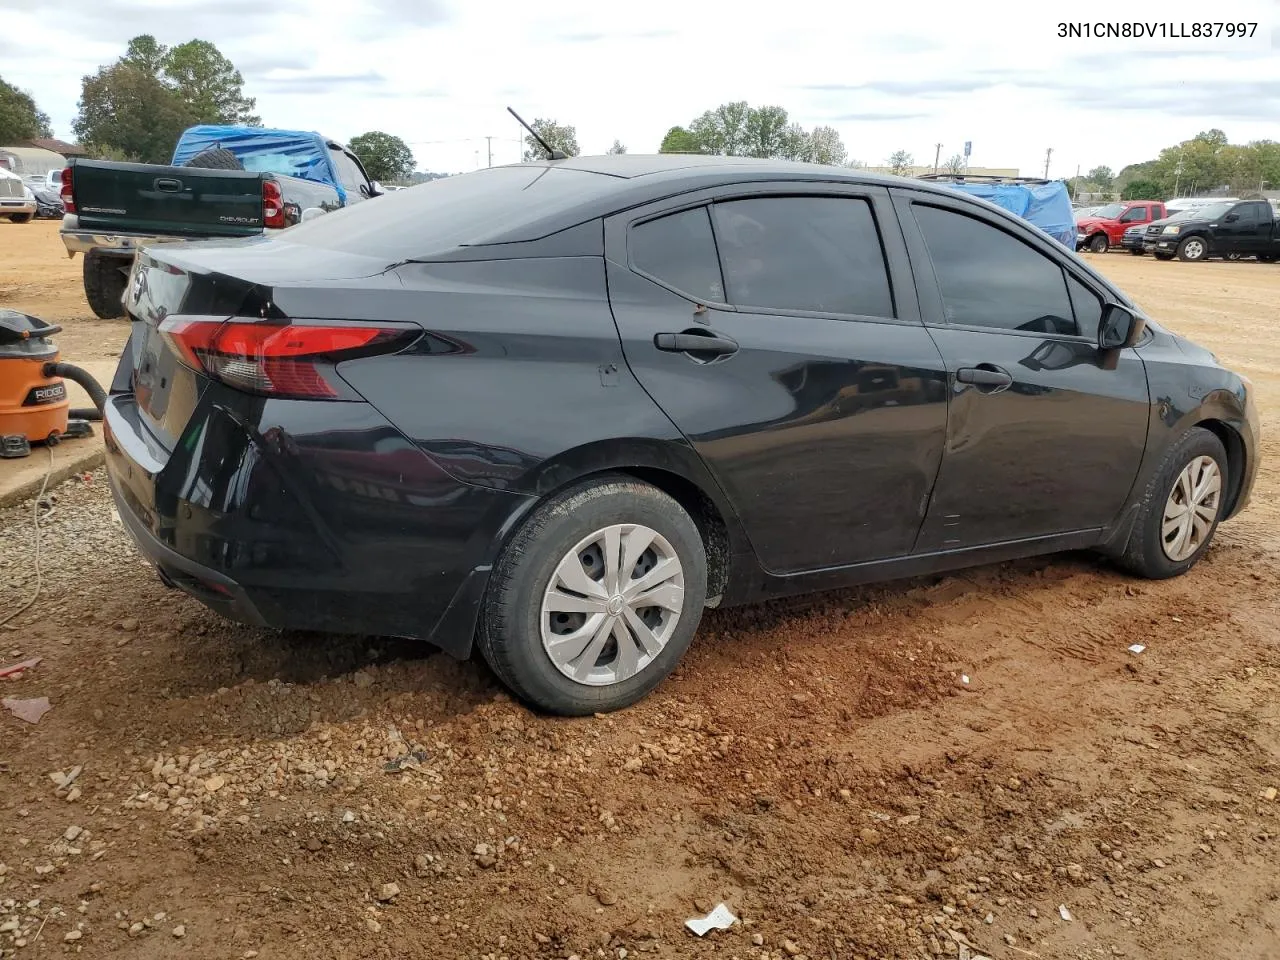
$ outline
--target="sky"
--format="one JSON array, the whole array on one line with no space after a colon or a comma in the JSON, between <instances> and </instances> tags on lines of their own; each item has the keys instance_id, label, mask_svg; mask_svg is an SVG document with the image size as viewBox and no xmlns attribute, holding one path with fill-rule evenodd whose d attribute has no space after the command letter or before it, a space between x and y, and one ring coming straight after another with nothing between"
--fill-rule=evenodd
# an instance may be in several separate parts
<instances>
[{"instance_id":1,"label":"sky","mask_svg":"<svg viewBox=\"0 0 1280 960\"><path fill-rule=\"evenodd\" d=\"M1224 129L1232 142L1280 138L1280 0L1236 0L1220 5L1174 0L1041 5L990 0L976 6L920 0L901 5L797 0L754 7L739 0L660 0L614 5L595 0L118 0L1 0L0 77L30 92L52 120L55 134L69 140L83 76L117 59L132 36L149 32L169 46L195 38L211 40L237 65L266 125L320 131L341 141L375 128L408 141L422 170L461 172L518 158L520 130L504 109L575 125L582 153L602 153L618 138L633 153L655 152L666 130L728 100L781 105L805 128L823 124L839 129L851 159L878 166L900 148L931 165L939 142L943 161L972 142L971 166L1016 167L1025 175L1043 175L1048 147L1050 176L1070 176L1103 163L1117 171L1212 126ZM1060 38L1058 24L1068 20L1155 24L1155 39ZM1158 35L1228 14L1232 23L1258 23L1252 37L1203 40Z\"/></svg>"}]
</instances>

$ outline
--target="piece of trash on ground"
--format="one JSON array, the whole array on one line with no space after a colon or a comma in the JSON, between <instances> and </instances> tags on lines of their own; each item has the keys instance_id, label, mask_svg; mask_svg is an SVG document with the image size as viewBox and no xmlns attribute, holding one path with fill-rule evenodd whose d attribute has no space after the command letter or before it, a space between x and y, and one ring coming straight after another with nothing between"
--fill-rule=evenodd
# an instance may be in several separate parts
<instances>
[{"instance_id":1,"label":"piece of trash on ground","mask_svg":"<svg viewBox=\"0 0 1280 960\"><path fill-rule=\"evenodd\" d=\"M1064 905L1060 905L1058 909L1062 920L1066 921L1070 921L1073 919L1070 910Z\"/></svg>"},{"instance_id":2,"label":"piece of trash on ground","mask_svg":"<svg viewBox=\"0 0 1280 960\"><path fill-rule=\"evenodd\" d=\"M384 764L384 771L388 773L398 773L408 769L417 768L428 759L427 752L419 750L408 753L395 758Z\"/></svg>"},{"instance_id":3,"label":"piece of trash on ground","mask_svg":"<svg viewBox=\"0 0 1280 960\"><path fill-rule=\"evenodd\" d=\"M1142 644L1133 644L1127 648L1128 651L1136 655L1143 653L1147 647Z\"/></svg>"},{"instance_id":4,"label":"piece of trash on ground","mask_svg":"<svg viewBox=\"0 0 1280 960\"><path fill-rule=\"evenodd\" d=\"M26 699L5 698L0 703L4 708L9 710L16 718L35 725L51 708L51 704L47 696L38 698Z\"/></svg>"},{"instance_id":5,"label":"piece of trash on ground","mask_svg":"<svg viewBox=\"0 0 1280 960\"><path fill-rule=\"evenodd\" d=\"M36 657L5 667L0 667L0 678L5 677L24 672L35 667L42 661L42 657Z\"/></svg>"},{"instance_id":6,"label":"piece of trash on ground","mask_svg":"<svg viewBox=\"0 0 1280 960\"><path fill-rule=\"evenodd\" d=\"M712 929L728 929L737 921L737 917L730 911L726 904L720 903L709 913L703 917L697 917L687 920L685 925L698 936L703 936Z\"/></svg>"}]
</instances>

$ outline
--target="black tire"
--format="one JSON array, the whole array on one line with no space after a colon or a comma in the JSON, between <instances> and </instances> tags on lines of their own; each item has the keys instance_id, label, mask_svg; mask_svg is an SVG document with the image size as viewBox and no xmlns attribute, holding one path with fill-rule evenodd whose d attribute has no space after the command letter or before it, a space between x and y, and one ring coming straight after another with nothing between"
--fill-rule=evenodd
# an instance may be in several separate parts
<instances>
[{"instance_id":1,"label":"black tire","mask_svg":"<svg viewBox=\"0 0 1280 960\"><path fill-rule=\"evenodd\" d=\"M650 485L624 477L608 475L567 488L538 507L506 546L492 575L481 616L477 639L478 648L498 678L525 702L552 713L576 717L628 707L648 694L670 673L691 642L702 615L706 593L706 559L704 545L695 523L675 500ZM683 608L665 645L648 664L627 679L605 685L587 685L562 673L542 646L542 599L561 561L587 537L610 526L625 523L641 524L656 532L670 545L684 572ZM610 648L606 647L597 664L603 662Z\"/></svg>"},{"instance_id":2,"label":"black tire","mask_svg":"<svg viewBox=\"0 0 1280 960\"><path fill-rule=\"evenodd\" d=\"M19 224L24 224L30 222L33 218L33 214L29 213L24 213L20 214L14 214L9 217L12 223Z\"/></svg>"},{"instance_id":3,"label":"black tire","mask_svg":"<svg viewBox=\"0 0 1280 960\"><path fill-rule=\"evenodd\" d=\"M1277 259L1276 255L1268 254L1262 254L1257 257L1258 261L1264 263L1275 263Z\"/></svg>"},{"instance_id":4,"label":"black tire","mask_svg":"<svg viewBox=\"0 0 1280 960\"><path fill-rule=\"evenodd\" d=\"M1155 259L1161 261L1169 261L1174 259L1174 255L1169 253L1162 253L1158 252L1153 254Z\"/></svg>"},{"instance_id":5,"label":"black tire","mask_svg":"<svg viewBox=\"0 0 1280 960\"><path fill-rule=\"evenodd\" d=\"M1165 579L1183 574L1197 562L1208 548L1216 531L1229 488L1226 453L1222 443L1216 435L1202 427L1193 427L1172 445L1143 493L1138 515L1127 544L1117 558L1118 564L1124 569L1138 576L1150 579ZM1179 476L1186 467L1200 457L1210 457L1216 462L1220 476L1220 489L1215 502L1215 516L1208 531L1192 555L1176 561L1166 553L1162 540L1165 510Z\"/></svg>"},{"instance_id":6,"label":"black tire","mask_svg":"<svg viewBox=\"0 0 1280 960\"><path fill-rule=\"evenodd\" d=\"M1097 233L1088 239L1087 244L1087 248L1091 253L1100 254L1108 253L1109 247L1109 239L1105 233Z\"/></svg>"},{"instance_id":7,"label":"black tire","mask_svg":"<svg viewBox=\"0 0 1280 960\"><path fill-rule=\"evenodd\" d=\"M1202 237L1192 235L1185 238L1179 243L1176 254L1179 259L1186 262L1197 262L1207 259L1209 254L1208 242Z\"/></svg>"},{"instance_id":8,"label":"black tire","mask_svg":"<svg viewBox=\"0 0 1280 960\"><path fill-rule=\"evenodd\" d=\"M183 166L210 169L235 170L245 170L243 163L230 151L219 147L215 147L200 152L184 163Z\"/></svg>"},{"instance_id":9,"label":"black tire","mask_svg":"<svg viewBox=\"0 0 1280 960\"><path fill-rule=\"evenodd\" d=\"M1140 249L1132 249L1132 248L1128 251L1134 256L1142 256L1144 252Z\"/></svg>"},{"instance_id":10,"label":"black tire","mask_svg":"<svg viewBox=\"0 0 1280 960\"><path fill-rule=\"evenodd\" d=\"M99 319L116 319L125 315L123 297L127 282L126 270L130 262L122 258L105 255L95 250L85 253L83 267L83 284L86 297L91 310Z\"/></svg>"}]
</instances>

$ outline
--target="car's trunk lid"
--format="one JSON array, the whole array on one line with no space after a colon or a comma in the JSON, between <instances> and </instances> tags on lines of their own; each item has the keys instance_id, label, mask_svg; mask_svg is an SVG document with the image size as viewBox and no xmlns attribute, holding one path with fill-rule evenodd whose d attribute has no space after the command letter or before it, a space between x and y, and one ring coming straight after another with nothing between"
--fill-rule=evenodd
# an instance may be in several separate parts
<instances>
[{"instance_id":1,"label":"car's trunk lid","mask_svg":"<svg viewBox=\"0 0 1280 960\"><path fill-rule=\"evenodd\" d=\"M272 299L279 286L345 280L381 273L385 266L380 260L330 251L318 251L274 239L153 245L138 251L124 300L132 326L126 362L131 364L129 375L141 421L158 442L171 451L176 446L212 378L184 363L160 326L169 319L285 318Z\"/></svg>"}]
</instances>

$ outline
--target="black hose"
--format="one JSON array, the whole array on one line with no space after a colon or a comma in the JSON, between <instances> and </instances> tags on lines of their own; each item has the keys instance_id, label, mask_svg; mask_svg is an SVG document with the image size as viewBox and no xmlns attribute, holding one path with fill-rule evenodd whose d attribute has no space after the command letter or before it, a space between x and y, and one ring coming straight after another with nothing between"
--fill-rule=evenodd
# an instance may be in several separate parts
<instances>
[{"instance_id":1,"label":"black hose","mask_svg":"<svg viewBox=\"0 0 1280 960\"><path fill-rule=\"evenodd\" d=\"M106 400L106 392L91 374L83 369L71 364L60 362L46 362L42 371L45 377L60 377L74 381L86 391L95 406L91 408L74 408L69 411L69 418L97 421L101 421Z\"/></svg>"}]
</instances>

